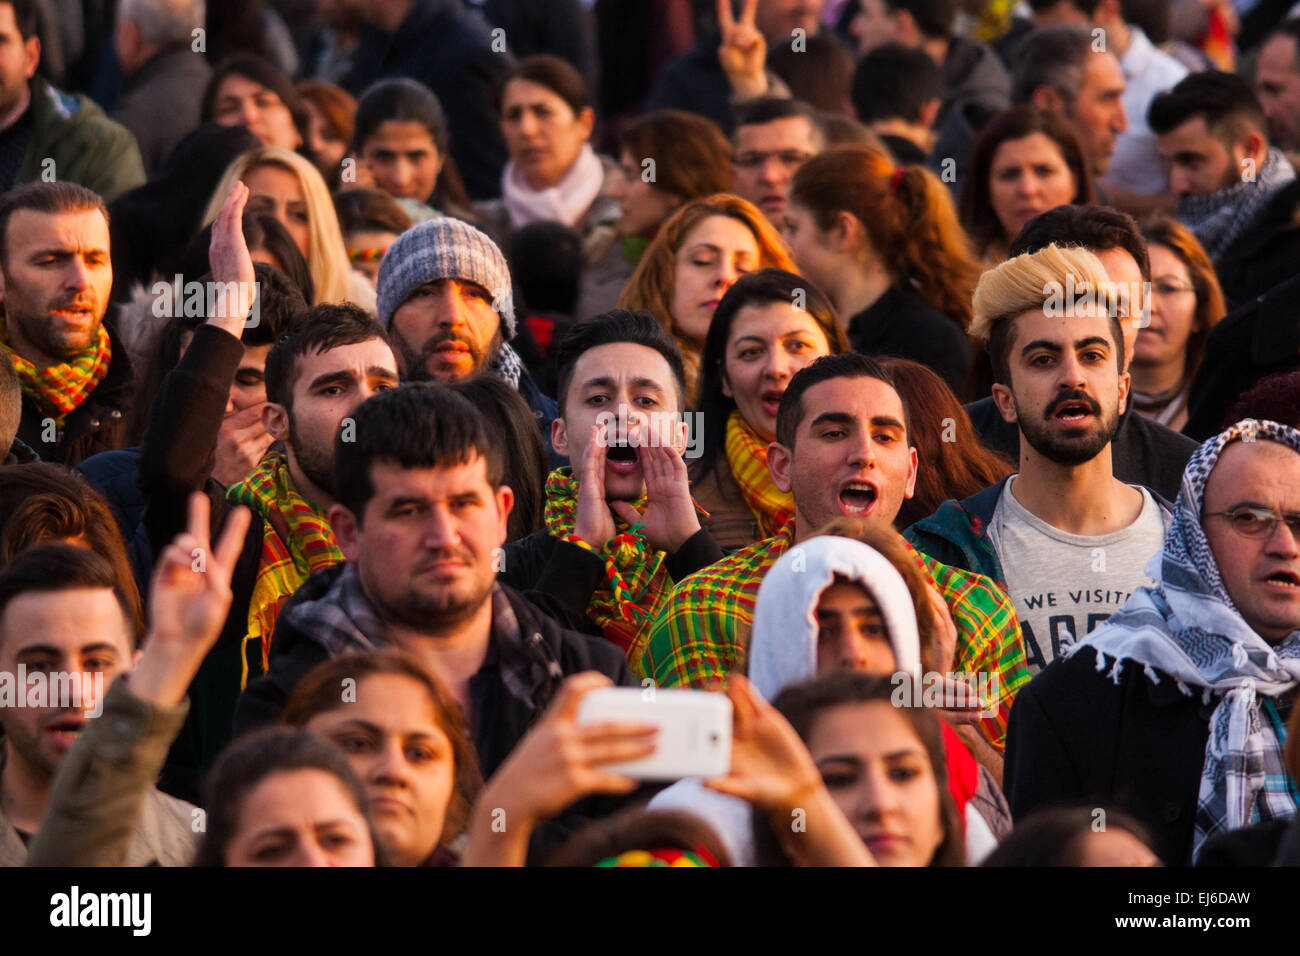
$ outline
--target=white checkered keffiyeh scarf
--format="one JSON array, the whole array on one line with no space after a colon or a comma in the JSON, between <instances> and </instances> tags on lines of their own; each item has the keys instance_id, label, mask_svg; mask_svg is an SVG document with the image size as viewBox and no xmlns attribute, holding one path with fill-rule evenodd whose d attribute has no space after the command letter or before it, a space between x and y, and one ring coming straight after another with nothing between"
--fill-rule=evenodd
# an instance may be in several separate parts
<instances>
[{"instance_id":1,"label":"white checkered keffiyeh scarf","mask_svg":"<svg viewBox=\"0 0 1300 956\"><path fill-rule=\"evenodd\" d=\"M1198 798L1192 852L1194 858L1211 835L1250 824L1257 809L1265 819L1292 816L1298 811L1292 790L1284 776L1270 784L1270 770L1281 765L1282 740L1262 710L1258 695L1278 696L1300 684L1300 630L1291 633L1281 644L1270 645L1247 625L1227 593L1200 521L1206 482L1225 446L1236 440L1271 440L1300 452L1300 431L1272 422L1247 419L1203 444L1188 462L1163 549L1145 568L1157 586L1137 589L1122 609L1071 650L1071 655L1088 646L1096 652L1098 670L1104 670L1107 656L1115 661L1109 675L1118 682L1124 660L1141 664L1147 677L1157 683L1165 673L1189 696L1199 690L1205 703L1219 699L1212 713Z\"/></svg>"},{"instance_id":2,"label":"white checkered keffiyeh scarf","mask_svg":"<svg viewBox=\"0 0 1300 956\"><path fill-rule=\"evenodd\" d=\"M1296 178L1296 171L1282 153L1271 147L1256 177L1238 182L1209 194L1184 196L1178 201L1177 218L1193 232L1215 264L1263 209L1272 196Z\"/></svg>"},{"instance_id":3,"label":"white checkered keffiyeh scarf","mask_svg":"<svg viewBox=\"0 0 1300 956\"><path fill-rule=\"evenodd\" d=\"M509 344L502 343L492 365L498 376L517 389L524 369L522 360Z\"/></svg>"}]
</instances>

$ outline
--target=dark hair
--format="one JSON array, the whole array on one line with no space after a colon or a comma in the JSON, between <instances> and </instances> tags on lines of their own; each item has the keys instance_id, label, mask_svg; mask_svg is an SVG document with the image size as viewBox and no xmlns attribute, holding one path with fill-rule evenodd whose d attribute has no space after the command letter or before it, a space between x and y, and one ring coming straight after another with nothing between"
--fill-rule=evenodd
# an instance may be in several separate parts
<instances>
[{"instance_id":1,"label":"dark hair","mask_svg":"<svg viewBox=\"0 0 1300 956\"><path fill-rule=\"evenodd\" d=\"M1053 243L1062 247L1081 247L1094 253L1117 249L1127 252L1135 261L1144 280L1150 280L1150 262L1145 239L1133 217L1109 206L1088 206L1062 205L1042 213L1029 221L1009 246L1009 257L1040 251Z\"/></svg>"},{"instance_id":2,"label":"dark hair","mask_svg":"<svg viewBox=\"0 0 1300 956\"><path fill-rule=\"evenodd\" d=\"M225 867L226 852L237 831L243 803L251 793L267 779L277 774L303 770L318 770L335 777L348 795L354 807L366 822L377 865L383 865L381 845L368 809L368 799L364 786L353 771L343 751L322 737L310 731L282 726L261 728L237 739L220 755L205 779L203 805L207 813L206 828L192 865L198 867Z\"/></svg>"},{"instance_id":3,"label":"dark hair","mask_svg":"<svg viewBox=\"0 0 1300 956\"><path fill-rule=\"evenodd\" d=\"M46 543L21 552L0 570L0 620L11 602L22 595L30 593L56 593L79 589L104 589L111 590L121 610L133 649L139 645L140 637L135 609L117 573L108 559L94 550L64 543Z\"/></svg>"},{"instance_id":4,"label":"dark hair","mask_svg":"<svg viewBox=\"0 0 1300 956\"><path fill-rule=\"evenodd\" d=\"M584 262L583 237L577 230L560 222L540 220L525 225L508 236L503 250L511 271L515 300L528 310L556 312L569 316L574 315L579 301Z\"/></svg>"},{"instance_id":5,"label":"dark hair","mask_svg":"<svg viewBox=\"0 0 1300 956\"><path fill-rule=\"evenodd\" d=\"M890 677L843 671L837 671L785 688L775 698L773 705L789 722L805 743L826 710L843 705L878 701L893 704L894 684ZM922 707L894 705L896 711L907 719L927 753L938 792L940 817L943 838L928 865L946 867L965 866L964 826L948 786L948 775L944 744L939 722L934 713ZM766 827L756 828L756 838L761 833L772 839Z\"/></svg>"},{"instance_id":6,"label":"dark hair","mask_svg":"<svg viewBox=\"0 0 1300 956\"><path fill-rule=\"evenodd\" d=\"M832 304L824 294L807 280L793 273L773 268L765 268L740 277L725 293L716 308L706 336L702 354L699 399L703 430L701 455L692 469L692 480L699 480L713 471L724 448L727 418L736 407L735 401L723 393L727 343L736 315L748 305L777 303L793 304L802 291L806 311L825 336L831 354L847 353L849 345Z\"/></svg>"},{"instance_id":7,"label":"dark hair","mask_svg":"<svg viewBox=\"0 0 1300 956\"><path fill-rule=\"evenodd\" d=\"M1300 60L1300 16L1292 16L1279 22L1264 38L1259 47L1261 47L1270 40L1279 37L1286 37L1295 41L1297 52L1297 59Z\"/></svg>"},{"instance_id":8,"label":"dark hair","mask_svg":"<svg viewBox=\"0 0 1300 956\"><path fill-rule=\"evenodd\" d=\"M805 36L800 50L791 42L774 43L769 49L766 63L769 70L785 82L792 96L807 103L817 110L844 114L854 71L854 59L843 42L829 31Z\"/></svg>"},{"instance_id":9,"label":"dark hair","mask_svg":"<svg viewBox=\"0 0 1300 956\"><path fill-rule=\"evenodd\" d=\"M575 366L582 355L595 347L624 342L643 346L657 351L667 362L677 389L678 411L685 411L685 377L683 361L676 343L649 312L616 309L574 325L559 342L556 353L557 383L557 399L560 417L564 416L567 397Z\"/></svg>"},{"instance_id":10,"label":"dark hair","mask_svg":"<svg viewBox=\"0 0 1300 956\"><path fill-rule=\"evenodd\" d=\"M912 415L909 439L918 451L918 467L913 497L903 500L895 524L903 529L935 512L944 501L951 499L961 500L999 481L1015 470L1013 465L984 444L974 429L962 404L942 377L923 364L903 358L885 357L879 361L891 374L896 388Z\"/></svg>"},{"instance_id":11,"label":"dark hair","mask_svg":"<svg viewBox=\"0 0 1300 956\"><path fill-rule=\"evenodd\" d=\"M824 356L795 373L780 400L777 418L777 441L793 452L798 428L804 416L803 394L818 383L838 378L873 378L895 388L892 374L874 358L855 352L845 352L840 354ZM907 403L901 394L907 443L911 443L910 415Z\"/></svg>"},{"instance_id":12,"label":"dark hair","mask_svg":"<svg viewBox=\"0 0 1300 956\"><path fill-rule=\"evenodd\" d=\"M144 634L145 616L139 589L125 545L113 512L104 498L79 474L54 463L29 462L0 468L0 567L13 560L20 554L45 543L83 538L90 549L107 561L113 571L117 589L126 602L136 641Z\"/></svg>"},{"instance_id":13,"label":"dark hair","mask_svg":"<svg viewBox=\"0 0 1300 956\"><path fill-rule=\"evenodd\" d=\"M627 852L640 850L673 849L697 853L702 850L713 858L719 867L729 867L733 865L723 842L710 826L694 814L681 811L650 810L643 807L632 807L609 817L596 820L580 828L545 861L545 866L588 867Z\"/></svg>"},{"instance_id":14,"label":"dark hair","mask_svg":"<svg viewBox=\"0 0 1300 956\"><path fill-rule=\"evenodd\" d=\"M774 97L762 97L737 104L734 109L733 140L734 132L745 126L762 125L784 119L803 118L808 121L816 136L825 140L821 117L818 111L808 104L798 99Z\"/></svg>"},{"instance_id":15,"label":"dark hair","mask_svg":"<svg viewBox=\"0 0 1300 956\"><path fill-rule=\"evenodd\" d=\"M447 120L439 99L429 88L414 80L402 77L378 81L367 88L362 94L357 104L351 150L359 155L367 141L384 122L415 123L425 128L441 156L448 152L449 132Z\"/></svg>"},{"instance_id":16,"label":"dark hair","mask_svg":"<svg viewBox=\"0 0 1300 956\"><path fill-rule=\"evenodd\" d=\"M990 182L993 164L1000 147L1007 142L1022 139L1037 133L1046 136L1055 144L1075 181L1075 194L1071 201L1072 205L1087 206L1095 202L1093 175L1083 149L1071 126L1058 115L1029 105L1020 105L996 114L981 131L971 151L959 208L962 224L981 251L993 244L1004 241L1003 228L992 206Z\"/></svg>"},{"instance_id":17,"label":"dark hair","mask_svg":"<svg viewBox=\"0 0 1300 956\"><path fill-rule=\"evenodd\" d=\"M870 51L859 61L853 75L850 96L857 117L863 124L897 117L912 123L920 122L923 108L931 101L942 99L944 87L942 71L930 56L922 50L910 48L899 44L885 44Z\"/></svg>"},{"instance_id":18,"label":"dark hair","mask_svg":"<svg viewBox=\"0 0 1300 956\"><path fill-rule=\"evenodd\" d=\"M1272 421L1294 428L1300 428L1300 370L1268 375L1239 397L1224 418L1222 427L1226 429L1239 421L1249 418Z\"/></svg>"},{"instance_id":19,"label":"dark hair","mask_svg":"<svg viewBox=\"0 0 1300 956\"><path fill-rule=\"evenodd\" d=\"M717 125L705 117L675 109L661 109L649 112L632 121L619 134L619 146L628 152L639 165L644 158L653 158L655 162L654 189L686 200L732 190L731 146Z\"/></svg>"},{"instance_id":20,"label":"dark hair","mask_svg":"<svg viewBox=\"0 0 1300 956\"><path fill-rule=\"evenodd\" d=\"M214 119L217 95L224 80L232 75L241 76L273 92L290 112L293 123L303 141L303 150L307 146L310 117L305 102L288 76L272 63L261 56L251 53L239 53L225 59L215 67L204 91L201 103L201 122L207 122Z\"/></svg>"},{"instance_id":21,"label":"dark hair","mask_svg":"<svg viewBox=\"0 0 1300 956\"><path fill-rule=\"evenodd\" d=\"M547 88L565 102L576 116L591 106L591 98L586 82L580 72L565 60L550 54L540 53L524 57L495 84L492 97L494 110L500 116L502 112L505 90L510 83L517 80L527 81Z\"/></svg>"},{"instance_id":22,"label":"dark hair","mask_svg":"<svg viewBox=\"0 0 1300 956\"><path fill-rule=\"evenodd\" d=\"M1079 24L1064 23L1035 29L1026 35L1015 48L1016 63L1013 72L1011 98L1012 104L1028 104L1037 89L1047 87L1053 90L1062 98L1067 115L1074 110L1084 82L1085 65L1092 52L1092 37L1089 29Z\"/></svg>"},{"instance_id":23,"label":"dark hair","mask_svg":"<svg viewBox=\"0 0 1300 956\"><path fill-rule=\"evenodd\" d=\"M311 353L324 353L340 347L357 344L377 339L391 346L387 331L371 315L355 305L323 303L305 310L276 343L267 356L265 375L267 399L290 410L301 357Z\"/></svg>"},{"instance_id":24,"label":"dark hair","mask_svg":"<svg viewBox=\"0 0 1300 956\"><path fill-rule=\"evenodd\" d=\"M490 436L483 416L468 399L445 387L427 383L408 383L372 396L355 409L352 440L346 440L342 430L336 439L333 472L337 500L351 511L358 525L362 524L366 505L375 492L370 468L377 462L391 463L403 469L432 469L468 464L481 455L485 461L486 480L494 491L503 484L504 462L499 443Z\"/></svg>"},{"instance_id":25,"label":"dark hair","mask_svg":"<svg viewBox=\"0 0 1300 956\"><path fill-rule=\"evenodd\" d=\"M0 465L9 453L21 424L23 398L20 381L11 361L0 361Z\"/></svg>"},{"instance_id":26,"label":"dark hair","mask_svg":"<svg viewBox=\"0 0 1300 956\"><path fill-rule=\"evenodd\" d=\"M341 230L345 237L351 232L368 231L390 232L399 235L412 227L411 217L395 198L382 190L363 188L353 188L334 193L332 197Z\"/></svg>"},{"instance_id":27,"label":"dark hair","mask_svg":"<svg viewBox=\"0 0 1300 956\"><path fill-rule=\"evenodd\" d=\"M1190 73L1170 89L1156 94L1149 107L1147 117L1150 128L1155 134L1166 134L1196 117L1204 119L1208 132L1225 145L1229 145L1247 132L1256 132L1267 137L1267 121L1259 101L1248 83L1237 75L1216 70Z\"/></svg>"},{"instance_id":28,"label":"dark hair","mask_svg":"<svg viewBox=\"0 0 1300 956\"><path fill-rule=\"evenodd\" d=\"M885 0L885 4L891 12L906 11L911 15L921 33L930 38L941 39L949 38L953 35L955 21L959 8L958 0Z\"/></svg>"},{"instance_id":29,"label":"dark hair","mask_svg":"<svg viewBox=\"0 0 1300 956\"><path fill-rule=\"evenodd\" d=\"M982 863L982 867L1072 867L1081 865L1083 843L1090 832L1095 832L1096 812L1103 812L1104 829L1116 828L1127 832L1150 849L1152 845L1150 834L1135 818L1117 808L1087 807L1061 807L1039 810L1022 819Z\"/></svg>"},{"instance_id":30,"label":"dark hair","mask_svg":"<svg viewBox=\"0 0 1300 956\"><path fill-rule=\"evenodd\" d=\"M97 210L103 214L107 225L109 218L109 213L102 197L88 188L69 181L43 181L17 185L0 194L0 267L7 266L8 243L7 238L8 223L13 214L19 211L31 211L47 215L55 215L65 213L78 213Z\"/></svg>"},{"instance_id":31,"label":"dark hair","mask_svg":"<svg viewBox=\"0 0 1300 956\"><path fill-rule=\"evenodd\" d=\"M37 0L2 0L12 8L16 27L20 36L24 41L38 35L40 19Z\"/></svg>"},{"instance_id":32,"label":"dark hair","mask_svg":"<svg viewBox=\"0 0 1300 956\"><path fill-rule=\"evenodd\" d=\"M331 712L344 706L341 689L346 678L354 681L354 687L370 676L396 676L409 678L422 686L428 696L438 726L447 736L452 748L454 768L454 784L439 845L447 845L464 833L474 803L483 786L474 743L469 739L465 721L459 706L431 671L412 654L396 649L389 649L344 654L321 662L306 673L293 688L281 717L282 723L292 727L304 727L319 714Z\"/></svg>"},{"instance_id":33,"label":"dark hair","mask_svg":"<svg viewBox=\"0 0 1300 956\"><path fill-rule=\"evenodd\" d=\"M547 452L534 414L517 389L494 373L485 372L449 385L450 390L466 398L483 416L489 431L505 449L502 482L514 491L514 504L508 517L507 541L516 541L543 528L544 487L548 472Z\"/></svg>"}]
</instances>

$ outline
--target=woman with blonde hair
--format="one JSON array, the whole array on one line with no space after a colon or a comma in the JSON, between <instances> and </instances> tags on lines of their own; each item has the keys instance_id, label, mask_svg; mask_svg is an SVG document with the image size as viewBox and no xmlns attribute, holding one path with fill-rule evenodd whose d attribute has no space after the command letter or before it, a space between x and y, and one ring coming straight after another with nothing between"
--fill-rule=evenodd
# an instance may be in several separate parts
<instances>
[{"instance_id":1,"label":"woman with blonde hair","mask_svg":"<svg viewBox=\"0 0 1300 956\"><path fill-rule=\"evenodd\" d=\"M840 316L846 317L848 339L855 351L874 356L892 355L921 362L938 372L955 392L962 393L973 352L964 330L970 325L970 295L980 274L944 183L920 166L896 166L882 150L867 146L841 146L824 151L801 166L793 180L784 216L784 235L801 272L830 296Z\"/></svg>"},{"instance_id":2,"label":"woman with blonde hair","mask_svg":"<svg viewBox=\"0 0 1300 956\"><path fill-rule=\"evenodd\" d=\"M717 194L691 201L674 213L657 232L619 298L618 308L650 312L674 338L682 352L687 377L688 405L694 408L702 352L714 311L729 288L741 276L765 267L797 272L780 238L763 213L747 201L731 194Z\"/></svg>"},{"instance_id":3,"label":"woman with blonde hair","mask_svg":"<svg viewBox=\"0 0 1300 956\"><path fill-rule=\"evenodd\" d=\"M263 147L243 154L231 163L213 193L203 220L206 225L215 220L236 180L242 181L250 191L246 214L270 215L286 228L307 261L315 292L312 304L350 302L372 311L375 307L375 292L361 275L351 268L334 206L323 178L311 162L294 152L276 147Z\"/></svg>"}]
</instances>

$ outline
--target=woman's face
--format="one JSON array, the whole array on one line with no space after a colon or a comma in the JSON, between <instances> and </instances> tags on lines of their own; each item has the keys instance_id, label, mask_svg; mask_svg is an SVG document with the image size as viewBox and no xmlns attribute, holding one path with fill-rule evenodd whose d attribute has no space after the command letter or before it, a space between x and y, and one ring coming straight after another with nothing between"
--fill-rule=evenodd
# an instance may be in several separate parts
<instances>
[{"instance_id":1,"label":"woman's face","mask_svg":"<svg viewBox=\"0 0 1300 956\"><path fill-rule=\"evenodd\" d=\"M1188 339L1197 329L1196 313L1197 298L1188 267L1168 246L1152 243L1148 247L1151 269L1151 303L1149 324L1139 330L1132 363L1137 366L1161 366L1185 360Z\"/></svg>"},{"instance_id":2,"label":"woman's face","mask_svg":"<svg viewBox=\"0 0 1300 956\"><path fill-rule=\"evenodd\" d=\"M880 675L892 675L896 667L896 659L883 618L874 599L860 583L846 580L837 580L821 593L816 611L818 630L817 674L821 675L839 671L847 671Z\"/></svg>"},{"instance_id":3,"label":"woman's face","mask_svg":"<svg viewBox=\"0 0 1300 956\"><path fill-rule=\"evenodd\" d=\"M844 704L825 710L818 718L806 742L831 795L881 866L927 866L944 839L939 788L926 749L906 716L898 712L888 700Z\"/></svg>"},{"instance_id":4,"label":"woman's face","mask_svg":"<svg viewBox=\"0 0 1300 956\"><path fill-rule=\"evenodd\" d=\"M683 202L682 198L662 191L643 179L641 163L625 150L620 157L620 175L615 178L611 195L618 201L621 213L618 225L620 233L626 236L647 236L673 213Z\"/></svg>"},{"instance_id":5,"label":"woman's face","mask_svg":"<svg viewBox=\"0 0 1300 956\"><path fill-rule=\"evenodd\" d=\"M507 84L503 94L501 127L512 161L532 189L537 190L553 187L568 173L591 134L594 118L589 108L576 115L566 101L546 86L517 78Z\"/></svg>"},{"instance_id":6,"label":"woman's face","mask_svg":"<svg viewBox=\"0 0 1300 956\"><path fill-rule=\"evenodd\" d=\"M246 207L246 215L265 214L277 219L289 232L304 257L309 259L311 240L309 211L304 190L296 174L278 165L267 164L255 167L246 173L243 179L251 194Z\"/></svg>"},{"instance_id":7,"label":"woman's face","mask_svg":"<svg viewBox=\"0 0 1300 956\"><path fill-rule=\"evenodd\" d=\"M1079 187L1055 141L1042 133L1036 132L1022 138L1005 141L996 149L990 169L990 201L1007 243L1012 242L1026 222L1043 212L1073 201Z\"/></svg>"},{"instance_id":8,"label":"woman's face","mask_svg":"<svg viewBox=\"0 0 1300 956\"><path fill-rule=\"evenodd\" d=\"M417 866L429 857L441 839L447 808L453 792L455 771L452 745L438 722L426 687L410 677L383 674L366 677L356 686L356 700L315 716L307 724L307 728L331 740L343 750L368 791L371 817L391 864Z\"/></svg>"},{"instance_id":9,"label":"woman's face","mask_svg":"<svg viewBox=\"0 0 1300 956\"><path fill-rule=\"evenodd\" d=\"M418 122L389 120L380 124L361 146L361 159L373 175L376 187L397 198L414 200L423 203L429 201L434 191L444 162L428 129Z\"/></svg>"},{"instance_id":10,"label":"woman's face","mask_svg":"<svg viewBox=\"0 0 1300 956\"><path fill-rule=\"evenodd\" d=\"M830 345L825 334L809 312L795 308L793 303L781 302L756 303L742 307L733 318L725 347L722 386L724 395L733 399L741 415L762 441L775 441L777 411L780 399L793 375L816 359L830 353Z\"/></svg>"},{"instance_id":11,"label":"woman's face","mask_svg":"<svg viewBox=\"0 0 1300 956\"><path fill-rule=\"evenodd\" d=\"M311 98L304 98L309 116L308 133L308 147L317 159L317 164L329 182L336 177L341 163L346 153L348 144L338 135L322 110Z\"/></svg>"},{"instance_id":12,"label":"woman's face","mask_svg":"<svg viewBox=\"0 0 1300 956\"><path fill-rule=\"evenodd\" d=\"M265 778L247 794L240 809L235 832L226 848L225 861L227 866L281 866L304 867L343 866L375 866L374 850L364 816L355 806L342 782L326 771L314 769L299 769L274 773Z\"/></svg>"},{"instance_id":13,"label":"woman's face","mask_svg":"<svg viewBox=\"0 0 1300 956\"><path fill-rule=\"evenodd\" d=\"M811 211L800 204L788 200L783 214L782 231L783 237L800 273L823 290L833 289L838 284L834 279L841 270L855 267L845 257L829 248L825 240L825 231L820 229Z\"/></svg>"},{"instance_id":14,"label":"woman's face","mask_svg":"<svg viewBox=\"0 0 1300 956\"><path fill-rule=\"evenodd\" d=\"M703 220L687 233L674 256L672 315L677 333L698 348L702 346L715 309L725 292L741 276L760 267L760 253L757 241L746 224L729 216L715 215Z\"/></svg>"},{"instance_id":15,"label":"woman's face","mask_svg":"<svg viewBox=\"0 0 1300 956\"><path fill-rule=\"evenodd\" d=\"M213 118L221 125L231 126L244 125L266 146L273 146L295 151L302 143L302 138L295 126L289 109L274 91L240 74L231 74L221 81L214 99Z\"/></svg>"}]
</instances>

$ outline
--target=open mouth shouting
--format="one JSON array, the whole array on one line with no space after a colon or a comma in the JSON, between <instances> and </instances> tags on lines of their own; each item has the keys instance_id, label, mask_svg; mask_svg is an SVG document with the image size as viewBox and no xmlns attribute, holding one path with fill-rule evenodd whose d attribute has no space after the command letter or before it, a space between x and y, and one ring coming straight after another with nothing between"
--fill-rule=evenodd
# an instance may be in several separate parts
<instances>
[{"instance_id":1,"label":"open mouth shouting","mask_svg":"<svg viewBox=\"0 0 1300 956\"><path fill-rule=\"evenodd\" d=\"M773 418L777 417L780 401L784 391L779 389L769 389L764 391L759 395L764 413Z\"/></svg>"},{"instance_id":2,"label":"open mouth shouting","mask_svg":"<svg viewBox=\"0 0 1300 956\"><path fill-rule=\"evenodd\" d=\"M619 443L606 446L606 467L615 473L621 475L627 475L633 473L639 466L637 450L634 445L627 443Z\"/></svg>"},{"instance_id":3,"label":"open mouth shouting","mask_svg":"<svg viewBox=\"0 0 1300 956\"><path fill-rule=\"evenodd\" d=\"M1291 570L1281 569L1262 579L1269 587L1289 591L1300 591L1300 576Z\"/></svg>"},{"instance_id":4,"label":"open mouth shouting","mask_svg":"<svg viewBox=\"0 0 1300 956\"><path fill-rule=\"evenodd\" d=\"M1095 401L1080 392L1076 394L1058 402L1047 416L1049 420L1053 420L1066 426L1075 427L1085 425L1092 419L1100 417L1100 407Z\"/></svg>"},{"instance_id":5,"label":"open mouth shouting","mask_svg":"<svg viewBox=\"0 0 1300 956\"><path fill-rule=\"evenodd\" d=\"M842 514L849 517L863 517L869 514L874 508L879 498L879 489L873 482L855 479L842 484L837 497L837 501Z\"/></svg>"}]
</instances>

